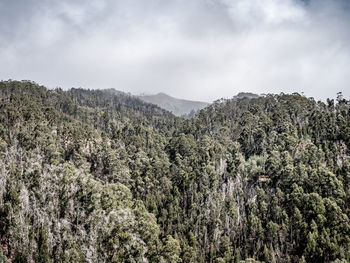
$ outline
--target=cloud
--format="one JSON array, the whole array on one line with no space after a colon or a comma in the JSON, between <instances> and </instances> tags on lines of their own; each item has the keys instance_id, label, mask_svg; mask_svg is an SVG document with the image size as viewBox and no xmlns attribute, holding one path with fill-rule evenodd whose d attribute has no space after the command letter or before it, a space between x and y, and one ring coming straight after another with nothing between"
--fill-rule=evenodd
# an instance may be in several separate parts
<instances>
[{"instance_id":1,"label":"cloud","mask_svg":"<svg viewBox=\"0 0 350 263\"><path fill-rule=\"evenodd\" d=\"M233 1L227 0L223 1L227 6L233 20L238 23L248 24L250 26L255 26L260 24L265 25L276 25L284 23L297 22L302 21L305 17L305 12L300 2L296 2L292 0L287 0L283 1L277 0L255 0L247 1L241 0Z\"/></svg>"},{"instance_id":2,"label":"cloud","mask_svg":"<svg viewBox=\"0 0 350 263\"><path fill-rule=\"evenodd\" d=\"M350 30L349 1L333 0L312 0L308 1L286 0L175 0L171 1L153 0L146 1L136 0L123 1L101 0L64 0L60 1L44 0L2 0L0 4L0 79L30 79L51 87L59 86L66 88L81 86L88 88L114 88L134 93L153 93L162 91L178 97L210 101L223 97L231 97L241 91L250 91L258 93L301 92L319 99L335 96L336 92L342 91L346 97L350 97L349 81L350 55Z\"/></svg>"}]
</instances>

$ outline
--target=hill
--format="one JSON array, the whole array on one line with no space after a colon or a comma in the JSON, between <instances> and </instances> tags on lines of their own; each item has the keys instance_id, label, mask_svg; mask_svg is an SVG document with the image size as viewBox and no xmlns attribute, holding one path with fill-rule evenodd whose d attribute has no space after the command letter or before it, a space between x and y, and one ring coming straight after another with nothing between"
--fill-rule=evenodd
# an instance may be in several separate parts
<instances>
[{"instance_id":1,"label":"hill","mask_svg":"<svg viewBox=\"0 0 350 263\"><path fill-rule=\"evenodd\" d=\"M195 112L204 108L210 104L206 102L195 101L180 99L175 98L163 93L159 93L155 95L146 95L138 96L140 99L146 102L154 104L173 113L178 116L188 115L189 114L194 111Z\"/></svg>"},{"instance_id":2,"label":"hill","mask_svg":"<svg viewBox=\"0 0 350 263\"><path fill-rule=\"evenodd\" d=\"M350 102L339 96L337 101L318 102L297 94L268 95L254 98L236 98L216 102L202 110L192 119L179 118L160 108L123 93L112 90L55 89L51 90L31 82L7 81L0 84L0 262L128 262L349 262L350 257Z\"/></svg>"}]
</instances>

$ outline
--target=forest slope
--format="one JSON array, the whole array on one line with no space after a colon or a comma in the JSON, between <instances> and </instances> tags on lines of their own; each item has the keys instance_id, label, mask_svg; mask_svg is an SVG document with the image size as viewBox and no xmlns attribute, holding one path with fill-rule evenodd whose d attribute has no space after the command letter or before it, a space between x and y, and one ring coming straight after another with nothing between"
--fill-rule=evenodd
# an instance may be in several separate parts
<instances>
[{"instance_id":1,"label":"forest slope","mask_svg":"<svg viewBox=\"0 0 350 263\"><path fill-rule=\"evenodd\" d=\"M350 164L349 155L350 133L350 103L339 96L336 102L329 100L325 104L296 94L267 95L255 98L237 98L215 103L199 112L197 116L188 120L181 119L155 106L114 90L50 90L31 82L0 82L0 262L6 262L5 257L16 262L241 262L239 260L273 262L350 262Z\"/></svg>"}]
</instances>

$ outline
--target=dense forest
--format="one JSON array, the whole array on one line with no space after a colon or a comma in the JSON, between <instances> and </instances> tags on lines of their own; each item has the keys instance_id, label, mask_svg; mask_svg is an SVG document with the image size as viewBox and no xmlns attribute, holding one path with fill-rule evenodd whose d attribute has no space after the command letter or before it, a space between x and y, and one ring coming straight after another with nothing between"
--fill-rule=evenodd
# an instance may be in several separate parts
<instances>
[{"instance_id":1,"label":"dense forest","mask_svg":"<svg viewBox=\"0 0 350 263\"><path fill-rule=\"evenodd\" d=\"M335 101L319 102L298 94L266 95L254 98L236 98L217 101L199 112L191 119L180 118L154 105L146 103L133 96L113 90L56 89L52 91L31 81L2 81L0 85L0 263L7 262L202 262L218 263L229 262L350 262L350 103L339 94Z\"/></svg>"}]
</instances>

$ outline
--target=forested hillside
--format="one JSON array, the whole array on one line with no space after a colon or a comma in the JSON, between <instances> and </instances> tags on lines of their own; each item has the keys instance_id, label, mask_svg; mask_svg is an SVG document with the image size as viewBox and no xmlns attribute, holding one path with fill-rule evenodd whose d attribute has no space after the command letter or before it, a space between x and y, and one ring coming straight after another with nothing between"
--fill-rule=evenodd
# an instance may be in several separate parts
<instances>
[{"instance_id":1,"label":"forested hillside","mask_svg":"<svg viewBox=\"0 0 350 263\"><path fill-rule=\"evenodd\" d=\"M350 262L350 103L339 94L336 101L319 102L297 94L268 95L255 98L237 98L219 101L200 111L194 118L186 120L136 98L114 90L49 90L32 82L0 81L0 262L266 262Z\"/></svg>"}]
</instances>

